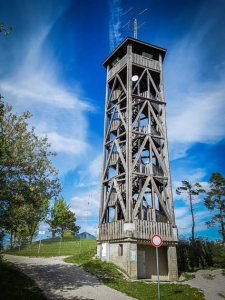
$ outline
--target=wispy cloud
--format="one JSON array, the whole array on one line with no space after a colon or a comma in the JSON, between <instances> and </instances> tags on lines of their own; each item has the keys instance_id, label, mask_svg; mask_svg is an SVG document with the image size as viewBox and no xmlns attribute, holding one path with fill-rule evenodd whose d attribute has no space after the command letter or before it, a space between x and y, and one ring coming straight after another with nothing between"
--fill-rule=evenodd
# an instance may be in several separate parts
<instances>
[{"instance_id":1,"label":"wispy cloud","mask_svg":"<svg viewBox=\"0 0 225 300\"><path fill-rule=\"evenodd\" d=\"M225 69L224 60L218 58L211 53L218 52L219 42L221 48L225 45L224 34L221 25L221 14L218 14L218 19L208 19L205 10L204 5L202 9L195 17L194 26L190 28L189 32L178 41L174 42L169 50L165 64L165 78L166 98L168 103L167 112L168 135L170 148L170 158L175 159L186 156L188 149L198 142L212 144L219 142L225 137L225 117L224 95L225 91ZM202 10L206 19L203 19ZM201 16L201 22L199 22L199 16ZM216 36L213 32L217 32Z\"/></svg>"},{"instance_id":2,"label":"wispy cloud","mask_svg":"<svg viewBox=\"0 0 225 300\"><path fill-rule=\"evenodd\" d=\"M98 185L99 189L100 187L100 180L102 168L102 153L99 153L92 161L91 160L87 168L80 172L79 177L79 182L77 185L77 187L88 187Z\"/></svg>"},{"instance_id":3,"label":"wispy cloud","mask_svg":"<svg viewBox=\"0 0 225 300\"><path fill-rule=\"evenodd\" d=\"M81 227L81 231L84 231L88 226L90 230L89 232L91 233L95 233L95 228L98 224L99 202L100 193L99 191L99 187L98 187L94 189L93 188L85 191L81 192L81 194L73 197L72 198L70 202L71 204L71 210L76 213L75 214L77 219L77 224Z\"/></svg>"},{"instance_id":4,"label":"wispy cloud","mask_svg":"<svg viewBox=\"0 0 225 300\"><path fill-rule=\"evenodd\" d=\"M58 18L65 11L59 7L59 11L54 13L54 18L50 15L46 15L39 24L38 28L32 25L33 31L29 34L28 30L26 39L21 40L16 37L9 50L8 56L14 57L14 50L17 49L18 60L7 61L2 63L2 67L5 71L0 84L1 93L5 96L5 101L13 106L13 110L19 114L26 110L32 111L33 116L30 120L30 124L36 127L36 134L40 136L47 135L53 150L57 151L58 155L54 160L55 165L60 171L60 176L76 167L82 162L81 157L87 157L87 152L90 148L87 137L88 127L88 123L87 114L94 109L84 96L84 92L80 86L79 79L74 83L73 88L67 85L66 80L62 81L59 70L59 63L57 57L51 47L47 47L49 43L57 44L60 36L55 36L53 40L49 40L49 36L53 29ZM33 24L32 16L35 15L35 10L30 10L28 16L30 13L30 24ZM13 72L9 71L13 68Z\"/></svg>"},{"instance_id":5,"label":"wispy cloud","mask_svg":"<svg viewBox=\"0 0 225 300\"><path fill-rule=\"evenodd\" d=\"M113 51L118 45L122 40L122 37L120 32L121 24L121 17L123 14L123 12L120 6L121 2L121 0L108 0L110 12L109 29L109 35L110 51Z\"/></svg>"}]
</instances>

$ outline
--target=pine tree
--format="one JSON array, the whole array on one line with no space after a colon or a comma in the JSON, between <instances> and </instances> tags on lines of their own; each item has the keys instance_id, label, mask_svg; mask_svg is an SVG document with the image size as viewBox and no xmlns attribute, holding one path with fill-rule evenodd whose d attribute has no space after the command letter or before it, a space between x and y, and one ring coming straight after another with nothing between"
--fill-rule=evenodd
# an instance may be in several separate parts
<instances>
[{"instance_id":1,"label":"pine tree","mask_svg":"<svg viewBox=\"0 0 225 300\"><path fill-rule=\"evenodd\" d=\"M218 231L222 236L223 243L224 247L224 252L225 250L225 178L219 173L212 173L211 177L210 178L210 190L207 194L207 198L204 198L204 203L207 208L212 211L216 211L217 212L210 220L205 223L209 227L215 226L219 226L220 229Z\"/></svg>"}]
</instances>

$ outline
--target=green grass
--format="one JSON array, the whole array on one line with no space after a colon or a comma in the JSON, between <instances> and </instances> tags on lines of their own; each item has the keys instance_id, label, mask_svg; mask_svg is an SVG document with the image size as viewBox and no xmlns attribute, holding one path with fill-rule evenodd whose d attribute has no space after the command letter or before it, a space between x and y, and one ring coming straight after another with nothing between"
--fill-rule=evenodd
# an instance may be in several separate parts
<instances>
[{"instance_id":1,"label":"green grass","mask_svg":"<svg viewBox=\"0 0 225 300\"><path fill-rule=\"evenodd\" d=\"M124 293L128 295L137 299L144 300L151 300L158 299L157 290L158 292L157 284L147 282L126 280L124 277L114 264L100 261L99 259L87 261L82 265L85 270L91 273L96 276L99 280L109 287ZM202 293L197 290L197 289L189 287L188 285L178 284L172 284L160 283L160 290L161 300L201 300L205 299Z\"/></svg>"},{"instance_id":2,"label":"green grass","mask_svg":"<svg viewBox=\"0 0 225 300\"><path fill-rule=\"evenodd\" d=\"M225 295L222 291L222 293L218 292L217 295L224 299L225 299Z\"/></svg>"},{"instance_id":3,"label":"green grass","mask_svg":"<svg viewBox=\"0 0 225 300\"><path fill-rule=\"evenodd\" d=\"M195 275L194 274L190 274L190 273L185 272L183 273L182 274L185 279L186 280L190 280L195 278Z\"/></svg>"},{"instance_id":4,"label":"green grass","mask_svg":"<svg viewBox=\"0 0 225 300\"><path fill-rule=\"evenodd\" d=\"M65 260L66 262L82 264L82 267L88 272L94 275L102 282L109 287L124 293L134 298L142 300L153 300L158 299L158 291L157 284L148 282L126 280L122 274L114 264L106 262L102 262L101 260L97 259L92 260L90 255L88 260L87 254L82 262L81 256L78 261L77 261L75 256L66 258ZM205 299L202 293L195 288L191 288L190 286L181 284L168 284L164 283L160 285L160 290L161 300L203 300Z\"/></svg>"},{"instance_id":5,"label":"green grass","mask_svg":"<svg viewBox=\"0 0 225 300\"><path fill-rule=\"evenodd\" d=\"M205 279L209 280L213 280L215 277L216 276L209 273L205 273L207 274L202 274L202 277Z\"/></svg>"},{"instance_id":6,"label":"green grass","mask_svg":"<svg viewBox=\"0 0 225 300\"><path fill-rule=\"evenodd\" d=\"M22 245L19 252L19 247L13 248L15 249L5 251L4 253L15 255L23 256L48 257L54 256L75 255L76 257L83 256L87 253L91 251L94 255L96 252L97 242L93 239L63 239L60 242L60 238L50 239L42 240L39 249L39 242L33 242L31 246L27 243Z\"/></svg>"},{"instance_id":7,"label":"green grass","mask_svg":"<svg viewBox=\"0 0 225 300\"><path fill-rule=\"evenodd\" d=\"M0 296L1 300L25 300L29 299L36 300L47 300L47 299L42 292L35 284L32 280L17 269L12 263L0 260Z\"/></svg>"},{"instance_id":8,"label":"green grass","mask_svg":"<svg viewBox=\"0 0 225 300\"><path fill-rule=\"evenodd\" d=\"M72 240L62 242L60 248L60 239L48 240L42 241L41 250L39 255L37 253L37 245L33 244L31 248L23 248L19 253L9 252L7 253L32 256L38 256L46 257L59 255L59 248L60 250L60 255L69 255L73 252L73 255L65 259L66 262L73 263L80 265L87 271L94 275L102 282L106 285L114 289L122 292L137 299L144 300L154 300L158 299L157 288L157 284L141 281L133 281L125 279L125 278L115 265L111 263L103 262L98 259L92 259L96 252L96 240L84 239L78 241ZM196 289L187 285L179 284L160 283L160 288L161 300L203 300L205 299L202 293ZM8 283L8 290L13 289L10 280ZM24 299L22 298L13 298L16 299ZM37 299L31 297L32 300ZM12 298L4 298L8 300Z\"/></svg>"}]
</instances>

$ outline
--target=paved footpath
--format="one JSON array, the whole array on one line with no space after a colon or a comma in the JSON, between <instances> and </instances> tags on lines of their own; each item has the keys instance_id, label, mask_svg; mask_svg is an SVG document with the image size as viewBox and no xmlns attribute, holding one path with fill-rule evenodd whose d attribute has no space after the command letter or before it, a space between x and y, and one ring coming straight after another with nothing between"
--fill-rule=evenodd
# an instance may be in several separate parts
<instances>
[{"instance_id":1,"label":"paved footpath","mask_svg":"<svg viewBox=\"0 0 225 300\"><path fill-rule=\"evenodd\" d=\"M4 259L5 259L15 264L27 275L33 279L45 294L47 298L57 300L69 299L92 300L136 300L122 293L112 289L99 282L96 277L86 272L80 267L73 264L65 263L63 260L66 256L46 258L34 258L8 255L4 255ZM200 270L194 273L196 277L193 279L181 283L186 284L195 287L203 291L206 300L221 300L225 298L225 278L222 274L222 269L218 270ZM208 275L212 276L212 280L206 279Z\"/></svg>"},{"instance_id":2,"label":"paved footpath","mask_svg":"<svg viewBox=\"0 0 225 300\"><path fill-rule=\"evenodd\" d=\"M5 259L17 265L22 271L36 282L40 289L44 291L45 296L50 299L59 300L67 299L94 300L130 300L135 299L108 287L98 281L96 277L86 272L81 268L73 264L66 263L62 260L66 257L36 258L24 257L20 256L4 255L4 259Z\"/></svg>"}]
</instances>

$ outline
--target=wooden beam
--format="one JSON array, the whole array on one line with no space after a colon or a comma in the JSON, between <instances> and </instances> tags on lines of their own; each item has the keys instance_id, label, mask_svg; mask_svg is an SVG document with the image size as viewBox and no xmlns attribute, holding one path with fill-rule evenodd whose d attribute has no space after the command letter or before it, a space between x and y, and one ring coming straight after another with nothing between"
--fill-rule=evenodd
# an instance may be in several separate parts
<instances>
[{"instance_id":1,"label":"wooden beam","mask_svg":"<svg viewBox=\"0 0 225 300\"><path fill-rule=\"evenodd\" d=\"M102 214L101 213L100 223L102 223L105 216L106 211L108 207L108 203L111 193L113 186L113 184L111 184L108 195L107 196L104 207Z\"/></svg>"},{"instance_id":2,"label":"wooden beam","mask_svg":"<svg viewBox=\"0 0 225 300\"><path fill-rule=\"evenodd\" d=\"M115 141L113 141L112 147L108 156L108 160L103 173L103 178L105 178L105 174L108 168L109 163L113 150L114 144L115 146Z\"/></svg>"},{"instance_id":3,"label":"wooden beam","mask_svg":"<svg viewBox=\"0 0 225 300\"><path fill-rule=\"evenodd\" d=\"M122 209L125 221L127 220L126 210L123 199L118 186L116 179L113 179L113 182L115 186L117 193L119 202Z\"/></svg>"},{"instance_id":4,"label":"wooden beam","mask_svg":"<svg viewBox=\"0 0 225 300\"><path fill-rule=\"evenodd\" d=\"M132 170L134 170L135 165L136 165L141 153L142 152L145 145L149 138L149 136L146 136L140 148L136 157L134 161L133 160Z\"/></svg>"},{"instance_id":5,"label":"wooden beam","mask_svg":"<svg viewBox=\"0 0 225 300\"><path fill-rule=\"evenodd\" d=\"M168 212L163 200L155 182L153 178L151 178L152 187L153 187L155 192L156 192L158 199L165 214L170 222L172 223L172 220L170 214Z\"/></svg>"},{"instance_id":6,"label":"wooden beam","mask_svg":"<svg viewBox=\"0 0 225 300\"><path fill-rule=\"evenodd\" d=\"M162 105L166 105L166 102L161 101L146 97L140 96L141 95L132 94L132 97L135 98L146 100L150 101L151 102L157 103Z\"/></svg>"},{"instance_id":7,"label":"wooden beam","mask_svg":"<svg viewBox=\"0 0 225 300\"><path fill-rule=\"evenodd\" d=\"M134 209L133 210L133 211L132 219L133 221L136 216L138 209L141 204L142 199L148 185L151 178L149 175L146 179L144 184L139 195Z\"/></svg>"}]
</instances>

